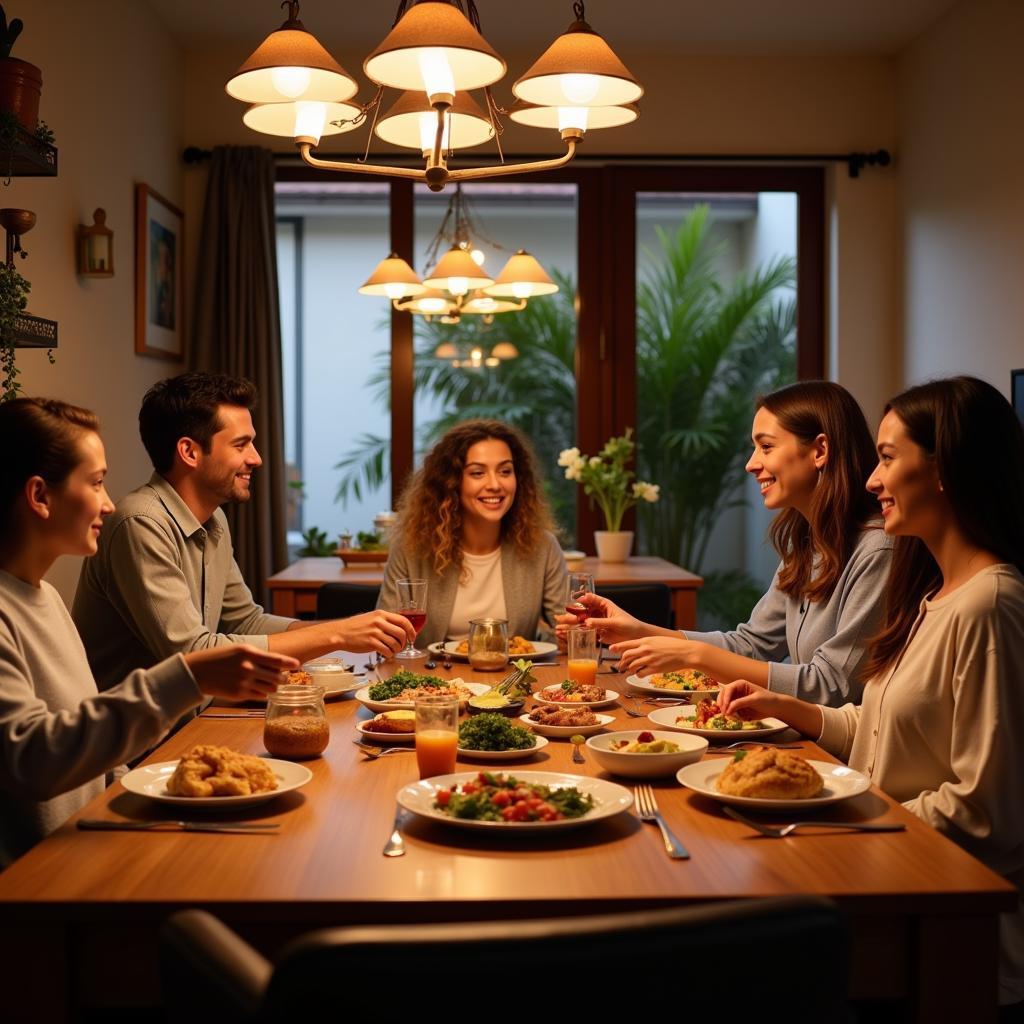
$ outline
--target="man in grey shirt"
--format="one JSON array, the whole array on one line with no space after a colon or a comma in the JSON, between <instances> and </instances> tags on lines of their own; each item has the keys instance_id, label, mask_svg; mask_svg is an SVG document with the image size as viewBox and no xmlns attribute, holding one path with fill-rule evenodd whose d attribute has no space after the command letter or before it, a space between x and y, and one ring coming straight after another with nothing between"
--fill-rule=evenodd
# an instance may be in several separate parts
<instances>
[{"instance_id":1,"label":"man in grey shirt","mask_svg":"<svg viewBox=\"0 0 1024 1024\"><path fill-rule=\"evenodd\" d=\"M171 655L231 643L247 643L304 660L333 650L395 652L414 634L405 617L381 610L342 620L309 623L267 614L255 603L235 561L227 521L219 506L227 502L249 500L252 471L260 465L250 410L256 402L256 388L244 379L201 373L188 373L157 383L145 396L140 413L140 434L156 470L148 482L125 497L104 524L97 554L84 562L73 607L73 618L81 635L98 685L103 689L119 682L132 670L149 667Z\"/></svg>"}]
</instances>

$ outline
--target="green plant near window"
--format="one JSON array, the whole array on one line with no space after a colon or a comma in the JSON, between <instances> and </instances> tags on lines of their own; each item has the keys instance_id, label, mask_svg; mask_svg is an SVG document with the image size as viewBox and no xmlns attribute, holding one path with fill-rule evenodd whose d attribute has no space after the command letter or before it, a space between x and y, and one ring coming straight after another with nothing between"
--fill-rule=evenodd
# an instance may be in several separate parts
<instances>
[{"instance_id":1,"label":"green plant near window","mask_svg":"<svg viewBox=\"0 0 1024 1024\"><path fill-rule=\"evenodd\" d=\"M795 379L795 263L790 257L775 258L726 282L720 269L724 245L711 238L707 205L696 207L673 232L658 230L659 251L650 253L650 269L643 274L637 288L637 471L645 478L660 482L663 499L656 508L641 508L646 550L700 573L712 531L726 510L744 504L741 490L755 396ZM710 617L730 626L745 619L761 589L742 571L707 575L700 599L703 625Z\"/></svg>"},{"instance_id":2,"label":"green plant near window","mask_svg":"<svg viewBox=\"0 0 1024 1024\"><path fill-rule=\"evenodd\" d=\"M325 557L334 554L335 544L329 541L327 532L312 526L302 532L303 545L296 552L299 557Z\"/></svg>"},{"instance_id":3,"label":"green plant near window","mask_svg":"<svg viewBox=\"0 0 1024 1024\"><path fill-rule=\"evenodd\" d=\"M419 429L418 447L426 449L455 422L475 417L496 418L519 427L531 439L555 517L565 539L574 535L574 485L556 468L559 452L572 444L575 433L575 285L567 275L552 271L560 292L531 300L524 311L496 316L492 325L485 325L480 317L466 317L457 325L416 319L415 389L433 394L445 412ZM363 433L336 467L343 473L336 497L340 503L383 484L390 446L389 438ZM499 341L512 342L520 354L497 367L472 370L452 367L449 361L433 355L438 345L447 340L468 348L477 343L489 348ZM377 367L368 382L381 406L390 407L390 354L385 351L377 356Z\"/></svg>"},{"instance_id":4,"label":"green plant near window","mask_svg":"<svg viewBox=\"0 0 1024 1024\"><path fill-rule=\"evenodd\" d=\"M27 308L27 296L31 287L29 282L12 267L0 261L0 373L2 377L0 396L0 403L18 397L20 386L17 379L19 375L15 360L14 333L18 317Z\"/></svg>"}]
</instances>

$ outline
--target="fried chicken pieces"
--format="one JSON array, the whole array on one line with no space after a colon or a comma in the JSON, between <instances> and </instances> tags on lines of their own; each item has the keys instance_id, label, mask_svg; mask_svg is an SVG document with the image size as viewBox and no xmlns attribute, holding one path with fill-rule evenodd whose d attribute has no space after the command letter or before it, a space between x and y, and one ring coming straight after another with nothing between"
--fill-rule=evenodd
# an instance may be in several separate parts
<instances>
[{"instance_id":1,"label":"fried chicken pieces","mask_svg":"<svg viewBox=\"0 0 1024 1024\"><path fill-rule=\"evenodd\" d=\"M197 745L185 752L167 784L167 794L188 797L240 796L275 790L279 786L272 770L265 760L255 756L245 755L225 747L209 745Z\"/></svg>"},{"instance_id":2,"label":"fried chicken pieces","mask_svg":"<svg viewBox=\"0 0 1024 1024\"><path fill-rule=\"evenodd\" d=\"M730 763L718 778L716 785L720 792L736 796L776 799L808 799L819 795L824 785L821 775L802 757L789 751L763 748Z\"/></svg>"}]
</instances>

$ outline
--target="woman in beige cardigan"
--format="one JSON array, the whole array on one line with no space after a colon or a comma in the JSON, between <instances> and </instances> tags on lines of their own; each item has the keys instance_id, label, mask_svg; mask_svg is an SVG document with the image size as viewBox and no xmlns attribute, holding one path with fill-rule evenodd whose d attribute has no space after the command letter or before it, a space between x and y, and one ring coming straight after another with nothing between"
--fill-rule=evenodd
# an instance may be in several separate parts
<instances>
[{"instance_id":1,"label":"woman in beige cardigan","mask_svg":"<svg viewBox=\"0 0 1024 1024\"><path fill-rule=\"evenodd\" d=\"M879 500L886 533L896 538L882 627L871 643L862 706L820 707L739 680L724 687L718 699L724 713L745 717L773 716L787 722L863 773L890 795L1024 891L1024 687L1019 676L1024 650L1024 433L1008 402L991 386L974 378L959 377L914 387L890 401L878 432L879 463L866 485ZM1024 902L1001 920L1000 1003L1024 1001Z\"/></svg>"},{"instance_id":2,"label":"woman in beige cardigan","mask_svg":"<svg viewBox=\"0 0 1024 1024\"><path fill-rule=\"evenodd\" d=\"M529 639L552 634L555 615L563 610L566 597L566 568L559 544L550 531L551 518L528 441L517 429L496 420L469 420L451 427L428 453L403 494L377 607L396 611L400 606L396 584L400 578L420 578L428 580L427 621L418 639L421 644L466 637L473 617L507 618L510 637L519 634Z\"/></svg>"}]
</instances>

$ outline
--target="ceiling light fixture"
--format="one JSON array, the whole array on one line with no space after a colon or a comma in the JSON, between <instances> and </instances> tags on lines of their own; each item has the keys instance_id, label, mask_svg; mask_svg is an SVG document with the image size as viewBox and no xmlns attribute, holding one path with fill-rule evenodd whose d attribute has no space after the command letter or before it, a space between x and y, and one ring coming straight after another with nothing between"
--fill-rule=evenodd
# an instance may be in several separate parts
<instances>
[{"instance_id":1,"label":"ceiling light fixture","mask_svg":"<svg viewBox=\"0 0 1024 1024\"><path fill-rule=\"evenodd\" d=\"M242 119L252 130L292 137L304 162L320 169L404 178L425 182L432 191L441 191L447 183L553 169L568 164L587 131L629 123L639 115L635 103L644 94L641 86L600 35L587 25L583 0L573 2L574 22L511 87L518 101L507 111L496 103L490 87L506 74L506 63L482 36L475 0L400 0L392 30L363 63L365 73L379 88L367 104L348 103L357 91L357 81L339 65L299 20L299 0L286 0L289 18L256 49L226 84L228 94L250 105ZM426 163L423 169L368 163L369 140L362 160L350 162L320 158L312 154L322 137L354 130L369 120L371 133L392 144L420 150ZM503 128L499 115L507 115L518 123L558 130L566 151L554 159L505 164L499 141ZM492 138L497 141L501 164L450 169L447 162L456 150L476 146ZM403 95L380 117L384 88L397 89ZM482 109L467 93L482 88L486 105Z\"/></svg>"}]
</instances>

